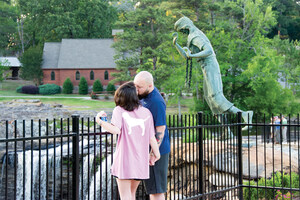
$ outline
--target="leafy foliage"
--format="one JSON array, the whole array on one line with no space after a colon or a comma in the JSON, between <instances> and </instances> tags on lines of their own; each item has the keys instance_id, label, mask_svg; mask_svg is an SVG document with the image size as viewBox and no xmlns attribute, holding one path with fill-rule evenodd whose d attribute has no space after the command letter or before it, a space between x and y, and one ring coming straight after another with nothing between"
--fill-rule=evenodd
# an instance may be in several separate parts
<instances>
[{"instance_id":1,"label":"leafy foliage","mask_svg":"<svg viewBox=\"0 0 300 200\"><path fill-rule=\"evenodd\" d=\"M115 84L109 83L108 84L106 90L106 91L110 92L114 92L116 89L114 85Z\"/></svg>"},{"instance_id":2,"label":"leafy foliage","mask_svg":"<svg viewBox=\"0 0 300 200\"><path fill-rule=\"evenodd\" d=\"M25 51L20 61L22 63L21 72L21 77L26 80L31 80L35 82L35 83L39 85L40 84L43 77L43 72L41 68L42 60L42 50L40 46L34 46L36 47L32 47Z\"/></svg>"},{"instance_id":3,"label":"leafy foliage","mask_svg":"<svg viewBox=\"0 0 300 200\"><path fill-rule=\"evenodd\" d=\"M8 54L9 55L16 47L18 42L17 27L17 22L18 12L15 6L14 6L9 3L10 2L0 1L0 31L0 55L4 55Z\"/></svg>"},{"instance_id":4,"label":"leafy foliage","mask_svg":"<svg viewBox=\"0 0 300 200\"><path fill-rule=\"evenodd\" d=\"M16 92L19 93L23 93L22 88L24 86L20 86L16 88Z\"/></svg>"},{"instance_id":5,"label":"leafy foliage","mask_svg":"<svg viewBox=\"0 0 300 200\"><path fill-rule=\"evenodd\" d=\"M55 84L46 84L44 85L40 85L39 88L39 93L45 95L59 94L61 91L61 90L60 86L59 86Z\"/></svg>"},{"instance_id":6,"label":"leafy foliage","mask_svg":"<svg viewBox=\"0 0 300 200\"><path fill-rule=\"evenodd\" d=\"M244 185L257 186L275 187L294 188L298 188L299 186L299 175L293 172L290 174L283 173L279 172L276 173L275 172L271 178L272 179L267 179L261 178L258 182L252 181L244 181ZM243 190L244 199L260 199L264 198L268 200L273 200L278 194L275 190L269 189L260 188L258 189L254 188L244 187ZM289 192L286 190L280 190L281 194L286 194Z\"/></svg>"},{"instance_id":7,"label":"leafy foliage","mask_svg":"<svg viewBox=\"0 0 300 200\"><path fill-rule=\"evenodd\" d=\"M0 61L0 82L1 82L6 78L6 74L5 74L9 69L9 67L7 65L7 61L1 62L1 59Z\"/></svg>"},{"instance_id":8,"label":"leafy foliage","mask_svg":"<svg viewBox=\"0 0 300 200\"><path fill-rule=\"evenodd\" d=\"M73 84L70 79L71 78L66 78L66 79L63 84L63 93L68 94L72 94L73 92Z\"/></svg>"},{"instance_id":9,"label":"leafy foliage","mask_svg":"<svg viewBox=\"0 0 300 200\"><path fill-rule=\"evenodd\" d=\"M61 41L62 38L107 38L111 36L112 25L117 17L115 9L109 5L107 1L90 0L91 1L80 0L66 1L54 0L50 2L46 0L37 1L31 0L18 0L23 15L26 15L26 31L34 33L30 35L30 39L34 41L44 42L45 41Z\"/></svg>"},{"instance_id":10,"label":"leafy foliage","mask_svg":"<svg viewBox=\"0 0 300 200\"><path fill-rule=\"evenodd\" d=\"M94 81L93 86L93 92L102 92L103 90L103 86L100 80L98 79Z\"/></svg>"},{"instance_id":11,"label":"leafy foliage","mask_svg":"<svg viewBox=\"0 0 300 200\"><path fill-rule=\"evenodd\" d=\"M29 94L39 94L39 88L37 86L31 85L25 85L27 86L23 86L21 90L22 90L22 93Z\"/></svg>"},{"instance_id":12,"label":"leafy foliage","mask_svg":"<svg viewBox=\"0 0 300 200\"><path fill-rule=\"evenodd\" d=\"M81 77L79 84L79 94L84 94L82 95L88 94L88 85L86 79L83 77Z\"/></svg>"},{"instance_id":13,"label":"leafy foliage","mask_svg":"<svg viewBox=\"0 0 300 200\"><path fill-rule=\"evenodd\" d=\"M117 53L115 57L117 68L121 72L112 74L116 78L115 81L127 81L132 79L131 74L127 72L131 70L147 70L151 72L154 72L165 64L169 64L170 62L167 58L164 42L171 40L170 36L167 31L171 29L171 24L166 14L166 10L160 7L158 1L152 0L144 0L146 1L141 1L137 4L135 9L122 14L122 16L116 24L119 28L124 29L123 33L118 34L118 40L113 45ZM159 73L160 76L165 75L165 73ZM160 77L156 77L159 81Z\"/></svg>"}]
</instances>

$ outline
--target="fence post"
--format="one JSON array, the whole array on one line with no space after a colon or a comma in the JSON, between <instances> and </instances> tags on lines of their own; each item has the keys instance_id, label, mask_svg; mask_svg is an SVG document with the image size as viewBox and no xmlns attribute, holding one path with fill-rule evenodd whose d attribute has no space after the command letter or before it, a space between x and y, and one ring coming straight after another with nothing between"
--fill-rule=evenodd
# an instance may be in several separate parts
<instances>
[{"instance_id":1,"label":"fence post","mask_svg":"<svg viewBox=\"0 0 300 200\"><path fill-rule=\"evenodd\" d=\"M72 139L72 199L75 200L79 200L79 117L81 117L77 114L73 114L72 117L72 130L73 134L75 134Z\"/></svg>"},{"instance_id":2,"label":"fence post","mask_svg":"<svg viewBox=\"0 0 300 200\"><path fill-rule=\"evenodd\" d=\"M203 125L203 112L198 112L198 116L199 136L199 176L200 182L199 180L200 186L199 191L201 195L203 194L204 193L203 188L203 184L204 180L203 175ZM201 200L203 200L202 195L200 199Z\"/></svg>"},{"instance_id":3,"label":"fence post","mask_svg":"<svg viewBox=\"0 0 300 200\"><path fill-rule=\"evenodd\" d=\"M237 130L238 142L238 169L239 187L239 199L242 200L243 200L243 167L242 144L242 112L238 112L237 118L238 126Z\"/></svg>"}]
</instances>

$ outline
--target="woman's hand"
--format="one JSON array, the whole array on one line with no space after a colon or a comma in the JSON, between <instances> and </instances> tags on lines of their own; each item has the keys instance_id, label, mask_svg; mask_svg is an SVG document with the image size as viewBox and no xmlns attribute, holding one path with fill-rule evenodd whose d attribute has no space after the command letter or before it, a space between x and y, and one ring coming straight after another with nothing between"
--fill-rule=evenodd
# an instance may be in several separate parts
<instances>
[{"instance_id":1,"label":"woman's hand","mask_svg":"<svg viewBox=\"0 0 300 200\"><path fill-rule=\"evenodd\" d=\"M152 166L154 166L156 161L160 159L160 157L156 157L153 153L150 153L149 165Z\"/></svg>"},{"instance_id":2,"label":"woman's hand","mask_svg":"<svg viewBox=\"0 0 300 200\"><path fill-rule=\"evenodd\" d=\"M102 121L100 118L101 117L106 117L107 115L104 111L100 111L96 116L96 121L100 126Z\"/></svg>"}]
</instances>

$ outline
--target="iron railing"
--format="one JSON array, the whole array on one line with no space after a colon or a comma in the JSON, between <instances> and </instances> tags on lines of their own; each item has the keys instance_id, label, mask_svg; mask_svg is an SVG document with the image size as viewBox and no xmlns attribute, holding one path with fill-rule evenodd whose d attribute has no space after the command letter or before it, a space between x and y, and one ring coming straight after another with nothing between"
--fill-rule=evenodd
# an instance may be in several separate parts
<instances>
[{"instance_id":1,"label":"iron railing","mask_svg":"<svg viewBox=\"0 0 300 200\"><path fill-rule=\"evenodd\" d=\"M288 124L269 124L268 117L262 116L254 118L252 128L243 132L242 128L251 124L243 124L241 114L215 116L199 113L195 115L171 115L167 117L171 148L169 163L168 188L165 199L273 199L282 195L291 195L291 199L299 197L300 188L299 184L300 180L299 174L300 164L299 131L300 127L299 116L288 116ZM95 123L95 119L82 118L78 115L74 115L69 119L6 121L0 125L0 133L6 137L0 140L0 151L1 155L0 199L119 199L116 181L111 175L109 170L112 162L117 137L105 132ZM277 143L269 137L270 131L279 126L281 137L285 126L287 129L288 142ZM149 199L145 192L144 185L140 184L137 193L137 199Z\"/></svg>"}]
</instances>

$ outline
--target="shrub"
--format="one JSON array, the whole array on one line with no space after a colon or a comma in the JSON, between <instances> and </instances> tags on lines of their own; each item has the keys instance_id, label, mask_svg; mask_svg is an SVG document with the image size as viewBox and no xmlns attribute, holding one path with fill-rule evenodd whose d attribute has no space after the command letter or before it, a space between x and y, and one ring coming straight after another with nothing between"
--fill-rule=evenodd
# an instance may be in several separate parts
<instances>
[{"instance_id":1,"label":"shrub","mask_svg":"<svg viewBox=\"0 0 300 200\"><path fill-rule=\"evenodd\" d=\"M98 99L97 93L96 95L93 91L92 91L90 95L91 99Z\"/></svg>"},{"instance_id":2,"label":"shrub","mask_svg":"<svg viewBox=\"0 0 300 200\"><path fill-rule=\"evenodd\" d=\"M71 78L68 78L64 81L63 86L63 93L68 94L72 94L73 92L73 84L70 79Z\"/></svg>"},{"instance_id":3,"label":"shrub","mask_svg":"<svg viewBox=\"0 0 300 200\"><path fill-rule=\"evenodd\" d=\"M60 86L59 86L55 84L46 84L44 85L40 85L39 88L39 93L45 95L59 94L61 91L61 90Z\"/></svg>"},{"instance_id":4,"label":"shrub","mask_svg":"<svg viewBox=\"0 0 300 200\"><path fill-rule=\"evenodd\" d=\"M16 88L16 92L18 93L22 93L22 87L24 86L20 86Z\"/></svg>"},{"instance_id":5,"label":"shrub","mask_svg":"<svg viewBox=\"0 0 300 200\"><path fill-rule=\"evenodd\" d=\"M262 199L271 200L276 199L276 195L278 200L279 199L283 199L279 197L283 197L291 195L295 196L293 195L299 196L298 192L294 192L293 194L288 194L290 193L286 190L277 191L277 194L274 190L270 189L262 188L265 187L280 187L291 188L295 188L299 187L299 175L293 172L290 174L283 173L279 172L275 172L271 178L272 179L267 179L261 178L258 182L252 181L250 181L250 185L255 186L261 186L263 187L258 189L256 188L249 188L247 187L243 188L243 193L244 199L256 199ZM249 181L244 181L244 185L249 185Z\"/></svg>"},{"instance_id":6,"label":"shrub","mask_svg":"<svg viewBox=\"0 0 300 200\"><path fill-rule=\"evenodd\" d=\"M103 90L103 86L100 80L98 79L94 81L93 86L93 91L96 92L102 92Z\"/></svg>"},{"instance_id":7,"label":"shrub","mask_svg":"<svg viewBox=\"0 0 300 200\"><path fill-rule=\"evenodd\" d=\"M31 85L25 85L27 86L23 86L22 89L22 93L29 94L39 94L39 88L37 86Z\"/></svg>"},{"instance_id":8,"label":"shrub","mask_svg":"<svg viewBox=\"0 0 300 200\"><path fill-rule=\"evenodd\" d=\"M88 85L86 79L83 77L81 77L79 84L79 94L83 94L84 95L88 94Z\"/></svg>"},{"instance_id":9,"label":"shrub","mask_svg":"<svg viewBox=\"0 0 300 200\"><path fill-rule=\"evenodd\" d=\"M106 91L110 92L114 92L116 89L114 85L110 83L107 85Z\"/></svg>"}]
</instances>

